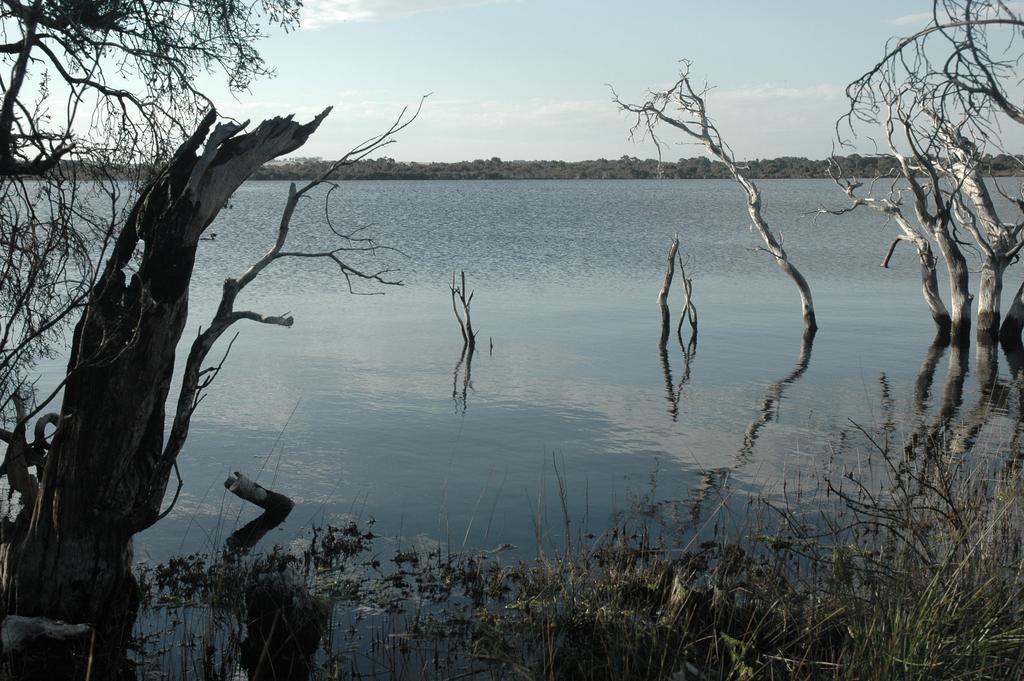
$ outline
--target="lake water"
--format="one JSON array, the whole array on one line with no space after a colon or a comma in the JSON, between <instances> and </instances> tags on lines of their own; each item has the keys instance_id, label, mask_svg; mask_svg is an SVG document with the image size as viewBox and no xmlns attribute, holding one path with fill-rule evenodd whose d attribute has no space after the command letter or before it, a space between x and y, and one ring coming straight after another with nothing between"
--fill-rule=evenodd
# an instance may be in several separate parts
<instances>
[{"instance_id":1,"label":"lake water","mask_svg":"<svg viewBox=\"0 0 1024 681\"><path fill-rule=\"evenodd\" d=\"M326 261L276 261L243 296L236 307L296 317L292 329L243 323L223 371L198 411L180 464L185 487L172 515L136 539L138 560L159 560L181 551L216 550L233 528L256 516L256 510L226 493L221 483L231 471L241 471L297 500L296 510L264 543L287 543L311 525L351 516L375 519L375 533L405 541L427 539L458 547L490 548L508 542L532 553L538 518L543 532L562 527L561 482L573 522L596 533L637 502L685 501L699 496L713 477L734 494L777 494L784 483L813 474L836 457L835 435L853 420L870 427L887 420L910 425L915 418L914 385L934 332L921 298L917 261L910 247L900 247L889 270L878 266L895 231L874 213L816 218L811 214L819 205L843 206L842 194L828 181L761 181L767 216L812 286L820 327L806 371L787 384L800 355L801 321L797 293L750 231L739 187L727 181L348 182L331 195L331 222L340 232L360 228L394 250L352 254L352 264L366 271L396 266L404 287L381 287L355 282L356 290L387 295L350 295L336 268ZM187 340L209 318L224 277L242 273L273 241L287 183L246 183L211 229L218 235L200 250ZM656 301L670 239L677 232L694 281L694 299L700 315L700 341L683 386L684 356L677 342L669 345L670 393L657 347L660 318ZM462 343L447 288L452 271L464 269L474 291L473 314L480 345L463 398L464 365L456 375ZM292 225L292 249L329 246L322 198L309 201ZM996 439L1013 429L1011 417L998 413L978 437ZM972 359L963 399L968 407L979 396ZM928 408L935 409L949 353L940 362ZM676 316L682 296L678 281L669 300ZM1006 288L1015 291L1020 274L1011 269Z\"/></svg>"}]
</instances>

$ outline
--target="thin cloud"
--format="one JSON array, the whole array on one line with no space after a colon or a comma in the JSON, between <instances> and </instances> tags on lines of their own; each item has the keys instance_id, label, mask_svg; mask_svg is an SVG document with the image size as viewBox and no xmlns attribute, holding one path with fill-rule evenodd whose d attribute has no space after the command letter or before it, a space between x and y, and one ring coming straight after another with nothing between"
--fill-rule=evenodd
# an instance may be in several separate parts
<instances>
[{"instance_id":1,"label":"thin cloud","mask_svg":"<svg viewBox=\"0 0 1024 681\"><path fill-rule=\"evenodd\" d=\"M836 84L821 84L797 87L789 86L782 86L768 83L737 87L729 90L710 90L707 99L722 102L742 102L755 101L759 102L775 100L797 100L814 101L839 99L843 97L845 90L844 86Z\"/></svg>"},{"instance_id":2,"label":"thin cloud","mask_svg":"<svg viewBox=\"0 0 1024 681\"><path fill-rule=\"evenodd\" d=\"M615 114L615 107L606 100L586 99L556 99L534 98L522 100L475 99L469 98L445 98L435 95L426 101L421 115L423 123L437 126L470 127L504 126L517 124L554 125L564 122L604 119ZM392 118L405 106L409 106L411 101L390 97L361 97L357 96L342 98L335 106L334 113L349 120L358 119L384 120Z\"/></svg>"},{"instance_id":3,"label":"thin cloud","mask_svg":"<svg viewBox=\"0 0 1024 681\"><path fill-rule=\"evenodd\" d=\"M919 13L900 16L887 20L886 23L890 25L923 25L929 22L933 18L933 14L930 12L925 12L923 13Z\"/></svg>"},{"instance_id":4,"label":"thin cloud","mask_svg":"<svg viewBox=\"0 0 1024 681\"><path fill-rule=\"evenodd\" d=\"M494 3L501 0L306 0L302 12L302 24L304 28L315 29L339 23L352 22L368 22L398 19L427 11L465 8Z\"/></svg>"},{"instance_id":5,"label":"thin cloud","mask_svg":"<svg viewBox=\"0 0 1024 681\"><path fill-rule=\"evenodd\" d=\"M900 16L887 20L886 23L892 25L916 25L922 27L932 21L934 17L933 12L923 12ZM978 18L996 17L1001 15L1005 16L1003 12L995 8L988 8L978 14ZM1014 13L1019 13L1024 11L1024 2L1008 2L1003 3L1008 10ZM939 17L942 18L941 12Z\"/></svg>"}]
</instances>

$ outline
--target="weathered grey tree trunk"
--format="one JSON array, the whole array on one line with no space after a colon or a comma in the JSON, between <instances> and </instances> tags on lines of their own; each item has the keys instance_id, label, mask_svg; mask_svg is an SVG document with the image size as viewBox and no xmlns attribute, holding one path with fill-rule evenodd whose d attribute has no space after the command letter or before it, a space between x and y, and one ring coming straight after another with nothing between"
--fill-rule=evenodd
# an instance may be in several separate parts
<instances>
[{"instance_id":1,"label":"weathered grey tree trunk","mask_svg":"<svg viewBox=\"0 0 1024 681\"><path fill-rule=\"evenodd\" d=\"M468 350L471 355L475 351L475 340L477 333L473 328L471 317L471 303L475 292L467 291L465 272L461 271L461 279L457 280L453 271L450 287L453 311L459 325L464 344L463 348ZM458 311L460 305L462 309L462 314Z\"/></svg>"},{"instance_id":2,"label":"weathered grey tree trunk","mask_svg":"<svg viewBox=\"0 0 1024 681\"><path fill-rule=\"evenodd\" d=\"M947 266L950 291L950 340L953 345L962 346L970 343L971 315L971 306L972 298L969 287L969 274L966 259L955 240L944 230L935 230L934 237Z\"/></svg>"},{"instance_id":3,"label":"weathered grey tree trunk","mask_svg":"<svg viewBox=\"0 0 1024 681\"><path fill-rule=\"evenodd\" d=\"M661 333L658 347L665 348L670 334L670 327L671 323L670 312L667 301L674 275L675 262L679 244L678 236L675 236L671 242L667 257L665 277L657 298L657 302L660 308L661 314Z\"/></svg>"},{"instance_id":4,"label":"weathered grey tree trunk","mask_svg":"<svg viewBox=\"0 0 1024 681\"><path fill-rule=\"evenodd\" d=\"M936 339L943 344L949 344L951 335L952 321L950 314L942 300L937 281L937 270L934 256L928 242L918 246L918 255L921 265L922 294L931 316L936 326Z\"/></svg>"},{"instance_id":5,"label":"weathered grey tree trunk","mask_svg":"<svg viewBox=\"0 0 1024 681\"><path fill-rule=\"evenodd\" d=\"M679 78L670 89L659 92L650 92L647 101L639 105L624 103L613 90L613 101L622 110L636 115L633 131L641 130L653 140L660 150L662 146L656 131L658 123L667 124L701 143L709 153L724 164L732 177L741 187L746 195L746 208L752 224L764 243L764 250L772 256L780 268L797 286L800 297L805 338L812 339L818 328L809 284L802 274L790 260L779 237L771 230L763 214L761 194L757 186L747 178L707 112L704 95L708 89L696 90L689 79L690 62L685 60ZM665 113L671 107L673 114Z\"/></svg>"},{"instance_id":6,"label":"weathered grey tree trunk","mask_svg":"<svg viewBox=\"0 0 1024 681\"><path fill-rule=\"evenodd\" d=\"M188 291L200 237L236 188L266 161L299 148L322 121L327 111L305 125L283 117L265 121L250 133L238 135L243 126L228 123L212 129L216 115L212 111L159 175L143 190L121 231L87 309L75 329L59 421L33 501L0 535L0 588L7 613L41 615L97 625L99 651L118 644L104 637L123 635L122 622L136 591L132 574L132 535L155 522L182 440L175 448L165 447L165 407L174 371L175 353L188 313ZM137 269L132 263L140 251Z\"/></svg>"},{"instance_id":7,"label":"weathered grey tree trunk","mask_svg":"<svg viewBox=\"0 0 1024 681\"><path fill-rule=\"evenodd\" d=\"M918 223L914 224L905 214L903 208L903 198L900 193L890 191L887 196L877 197L858 195L857 190L863 186L861 182L843 177L843 168L836 159L831 159L830 174L835 182L851 200L851 206L840 210L819 209L819 212L838 215L853 211L862 206L871 208L887 216L899 229L901 234L892 241L881 264L882 268L888 268L896 248L901 241L907 241L915 247L921 269L922 294L930 314L936 326L936 343L947 346L950 342L951 316L944 303L938 287L936 262L929 238L936 228L936 222L923 204L926 194L922 191L913 192ZM912 176L910 182L914 184Z\"/></svg>"},{"instance_id":8,"label":"weathered grey tree trunk","mask_svg":"<svg viewBox=\"0 0 1024 681\"><path fill-rule=\"evenodd\" d=\"M1007 264L1004 259L998 256L984 258L982 266L979 283L977 329L977 340L980 345L992 345L998 342L1000 330L1001 313L1000 306L1003 284L1003 277Z\"/></svg>"},{"instance_id":9,"label":"weathered grey tree trunk","mask_svg":"<svg viewBox=\"0 0 1024 681\"><path fill-rule=\"evenodd\" d=\"M931 116L937 131L947 147L948 161L947 171L959 191L952 196L950 205L959 222L974 239L982 253L982 266L979 286L977 340L980 345L992 345L998 342L1000 334L1000 306L1004 272L1024 244L1015 230L1001 221L981 171L981 155L976 145L962 135L959 129L932 112Z\"/></svg>"}]
</instances>

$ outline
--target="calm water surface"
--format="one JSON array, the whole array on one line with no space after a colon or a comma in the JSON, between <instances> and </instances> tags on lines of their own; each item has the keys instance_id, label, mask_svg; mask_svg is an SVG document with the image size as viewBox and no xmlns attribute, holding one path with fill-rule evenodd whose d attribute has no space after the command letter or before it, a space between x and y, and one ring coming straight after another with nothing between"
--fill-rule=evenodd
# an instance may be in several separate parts
<instances>
[{"instance_id":1,"label":"calm water surface","mask_svg":"<svg viewBox=\"0 0 1024 681\"><path fill-rule=\"evenodd\" d=\"M374 519L380 535L487 548L507 542L533 550L536 524L562 527L557 478L564 480L572 519L595 532L645 495L658 500L690 500L711 471L735 493L778 493L782 482L818 472L834 455L835 434L850 423L912 422L914 382L934 332L920 297L916 260L910 248L898 250L890 270L878 267L894 231L874 214L815 218L808 214L822 204L842 206L842 196L826 181L762 181L768 217L812 285L820 327L806 372L779 389L800 356L801 321L797 294L750 232L738 187L726 181L349 182L331 196L331 223L340 231L358 229L399 250L352 254L351 263L361 269L398 268L403 288L354 284L357 290L387 295L350 295L336 268L324 261L276 261L236 305L296 318L292 329L243 323L224 370L198 411L180 465L186 486L172 515L136 540L138 559L162 559L179 551L216 550L230 531L257 514L225 492L221 483L232 470L244 472L296 499L297 509L265 542L286 544L310 525L355 516ZM188 337L211 316L223 277L240 273L271 244L288 186L282 182L244 185L212 229L218 237L201 245ZM699 345L686 377L683 352L674 342L667 356L672 392L657 348L659 313L655 303L669 241L677 231L689 263L700 320ZM462 348L446 285L453 269L464 269L475 294L473 309L480 345L467 386L456 368ZM322 198L309 201L293 223L293 247L322 248L329 244ZM997 417L980 437L997 438L1012 427L1006 415ZM972 360L963 402L968 406L978 395ZM939 363L934 392L939 394L948 356ZM1015 290L1020 275L1011 271L1006 288ZM682 293L675 288L671 300L676 314Z\"/></svg>"}]
</instances>

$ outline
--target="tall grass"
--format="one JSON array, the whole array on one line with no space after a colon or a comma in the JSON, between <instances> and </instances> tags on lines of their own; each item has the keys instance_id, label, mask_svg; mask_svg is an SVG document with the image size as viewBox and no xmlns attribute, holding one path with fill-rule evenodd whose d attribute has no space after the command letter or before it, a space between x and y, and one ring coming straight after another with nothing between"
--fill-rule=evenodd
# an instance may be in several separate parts
<instances>
[{"instance_id":1,"label":"tall grass","mask_svg":"<svg viewBox=\"0 0 1024 681\"><path fill-rule=\"evenodd\" d=\"M797 498L791 494L754 503L755 512L738 531L713 534L684 531L642 516L620 523L599 538L572 540L566 516L565 546L540 550L536 559L509 564L495 554L450 553L438 547L383 555L373 536L354 526L319 530L301 551L277 553L270 557L199 560L154 568L146 576L152 612L177 612L191 627L191 643L178 637L162 654L179 648L195 652L174 667L180 677L229 678L238 671L235 651L245 636L244 595L259 573L287 569L300 576L305 590L334 607L323 648L313 658L313 678L725 679L739 681L759 679L1004 679L1024 676L1024 582L1021 578L1024 501L1021 472L1005 446L989 442L968 447L946 428L914 434L898 445L891 429L870 430L854 425L844 439L846 446L864 446L872 464L859 470L825 472ZM721 520L690 514L703 525Z\"/></svg>"}]
</instances>

